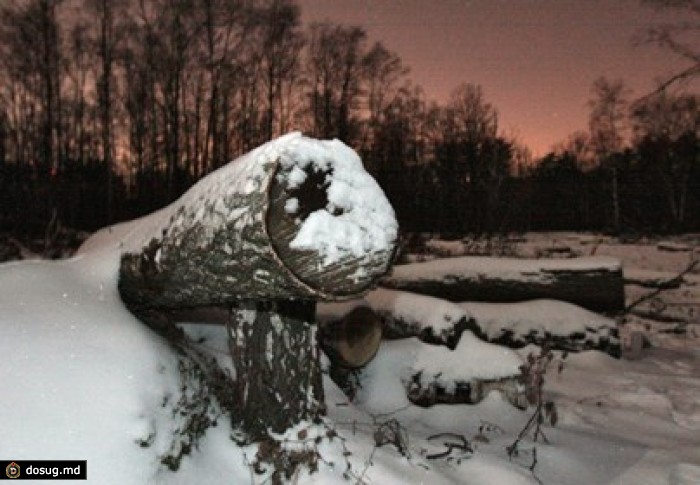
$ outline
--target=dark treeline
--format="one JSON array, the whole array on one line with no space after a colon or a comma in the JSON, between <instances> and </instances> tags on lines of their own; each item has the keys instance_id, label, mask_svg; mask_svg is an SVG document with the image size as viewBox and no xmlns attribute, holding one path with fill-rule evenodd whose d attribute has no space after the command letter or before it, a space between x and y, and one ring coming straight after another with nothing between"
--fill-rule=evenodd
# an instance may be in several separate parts
<instances>
[{"instance_id":1,"label":"dark treeline","mask_svg":"<svg viewBox=\"0 0 700 485\"><path fill-rule=\"evenodd\" d=\"M578 134L539 161L532 161L527 149L499 130L497 110L487 101L480 85L459 85L445 104L428 103L421 89L410 82L408 70L397 55L379 42L370 42L362 28L324 23L301 27L299 7L291 0L9 0L0 6L0 229L27 236L42 234L51 219L71 227L89 230L147 213L170 202L202 176L265 141L294 129L319 138L339 138L357 150L392 202L404 230L486 234L513 230L558 229L673 231L700 229L700 168L698 96L657 94L629 106L622 85L601 80L593 88L589 132Z\"/></svg>"}]
</instances>

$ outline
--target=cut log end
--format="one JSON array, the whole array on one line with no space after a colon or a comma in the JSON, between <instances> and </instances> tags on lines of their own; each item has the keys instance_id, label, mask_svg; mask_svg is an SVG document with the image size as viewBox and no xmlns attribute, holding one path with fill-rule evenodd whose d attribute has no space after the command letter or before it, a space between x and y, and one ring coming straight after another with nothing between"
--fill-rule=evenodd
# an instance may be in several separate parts
<instances>
[{"instance_id":1,"label":"cut log end","mask_svg":"<svg viewBox=\"0 0 700 485\"><path fill-rule=\"evenodd\" d=\"M382 323L375 313L368 307L360 306L355 308L338 320L322 323L320 327L320 344L333 364L339 366L350 369L355 369L365 366L377 354L382 338Z\"/></svg>"},{"instance_id":2,"label":"cut log end","mask_svg":"<svg viewBox=\"0 0 700 485\"><path fill-rule=\"evenodd\" d=\"M266 216L266 228L273 248L279 258L289 271L305 284L331 299L341 299L358 295L370 289L378 278L387 273L394 248L374 253L368 252L359 257L347 255L333 264L323 264L317 251L296 248L291 245L307 218L316 211L325 210L333 217L341 217L345 211L330 204L327 192L333 172L332 168L320 170L312 162L303 170L305 177L302 183L292 182L297 166L287 167L280 166L269 187L269 204Z\"/></svg>"}]
</instances>

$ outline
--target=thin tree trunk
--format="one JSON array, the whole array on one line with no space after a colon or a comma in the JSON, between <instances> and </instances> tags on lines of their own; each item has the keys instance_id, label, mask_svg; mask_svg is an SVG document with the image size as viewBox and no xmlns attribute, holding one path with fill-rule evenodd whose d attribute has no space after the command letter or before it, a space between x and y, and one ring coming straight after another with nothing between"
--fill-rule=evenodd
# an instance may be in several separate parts
<instances>
[{"instance_id":1,"label":"thin tree trunk","mask_svg":"<svg viewBox=\"0 0 700 485\"><path fill-rule=\"evenodd\" d=\"M618 171L617 167L612 167L612 192L613 214L613 222L615 234L619 234L621 228L620 211L619 195L618 180Z\"/></svg>"},{"instance_id":2,"label":"thin tree trunk","mask_svg":"<svg viewBox=\"0 0 700 485\"><path fill-rule=\"evenodd\" d=\"M107 218L111 223L114 219L113 158L111 138L112 107L111 102L112 91L111 87L112 69L111 39L112 35L112 15L110 1L102 0L101 5L100 48L100 55L102 62L102 76L100 88L100 99L101 133L104 164L107 172L106 186L107 200Z\"/></svg>"}]
</instances>

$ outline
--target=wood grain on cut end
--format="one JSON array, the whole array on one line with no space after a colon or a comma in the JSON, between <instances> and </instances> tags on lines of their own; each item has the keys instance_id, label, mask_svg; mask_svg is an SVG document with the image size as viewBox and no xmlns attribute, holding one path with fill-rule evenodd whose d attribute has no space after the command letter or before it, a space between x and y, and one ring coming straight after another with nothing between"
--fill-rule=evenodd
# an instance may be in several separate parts
<instances>
[{"instance_id":1,"label":"wood grain on cut end","mask_svg":"<svg viewBox=\"0 0 700 485\"><path fill-rule=\"evenodd\" d=\"M337 263L324 265L321 257L316 251L293 248L289 245L298 234L302 225L311 213L327 207L328 201L326 190L328 186L326 179L331 171L317 171L307 167L307 177L299 187L289 188L283 177L275 176L269 190L269 204L266 217L266 226L273 248L284 265L300 280L312 288L332 298L343 298L359 295L372 287L378 277L383 275L388 268L390 255L366 254L358 258L347 256ZM290 214L285 207L289 199L297 199L298 209ZM338 210L333 215L337 216L343 213Z\"/></svg>"},{"instance_id":2,"label":"wood grain on cut end","mask_svg":"<svg viewBox=\"0 0 700 485\"><path fill-rule=\"evenodd\" d=\"M320 328L320 333L319 337L324 350L333 364L343 367L353 369L362 367L372 360L378 351L382 338L382 324L379 318L369 307L360 306L353 309L338 320L324 323Z\"/></svg>"}]
</instances>

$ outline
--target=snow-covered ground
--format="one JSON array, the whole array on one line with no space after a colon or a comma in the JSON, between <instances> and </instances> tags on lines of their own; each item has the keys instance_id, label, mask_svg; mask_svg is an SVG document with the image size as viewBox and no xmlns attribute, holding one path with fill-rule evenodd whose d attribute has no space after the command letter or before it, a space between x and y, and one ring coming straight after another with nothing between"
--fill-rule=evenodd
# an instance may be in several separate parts
<instances>
[{"instance_id":1,"label":"snow-covered ground","mask_svg":"<svg viewBox=\"0 0 700 485\"><path fill-rule=\"evenodd\" d=\"M620 329L624 340L634 330L643 332L652 344L636 359L616 359L595 350L567 356L561 374L553 370L546 375L545 396L556 403L559 418L556 427L543 427L549 443L522 441L519 455L510 460L506 451L533 412L517 410L495 391L477 405L439 405L425 409L409 403L402 383L408 368L442 372L502 373L515 366L512 351L501 350L507 358L497 362L499 347L477 357L451 353L469 351L470 336L453 351L411 339L384 342L376 358L361 372L361 387L352 403L328 378L324 382L329 415L324 426L301 425L288 433L289 446L313 448L320 454L319 471L292 477L299 483L438 484L445 483L480 484L662 484L685 485L700 483L700 315L700 266L685 274L680 285L644 302ZM230 420L221 415L175 473L160 464L160 457L170 451L171 439L181 424L178 408L181 373L178 357L162 340L127 312L116 291L117 248L107 244L65 261L26 261L0 265L0 456L4 459L87 459L88 484L212 484L269 483L269 475L256 475L249 465L255 453L254 447L241 448L231 439ZM622 244L612 239L589 234L560 233L528 235L514 243L510 256L561 255L608 256L621 259L628 280L672 280L700 256L700 238ZM190 324L186 328L202 349L226 362L227 344L223 327ZM456 447L443 458L429 458L444 451L459 438L442 432L466 437L473 453ZM628 304L655 290L635 284L627 285ZM379 434L394 442L376 448L375 437ZM517 351L522 357L537 349L528 347Z\"/></svg>"}]
</instances>

